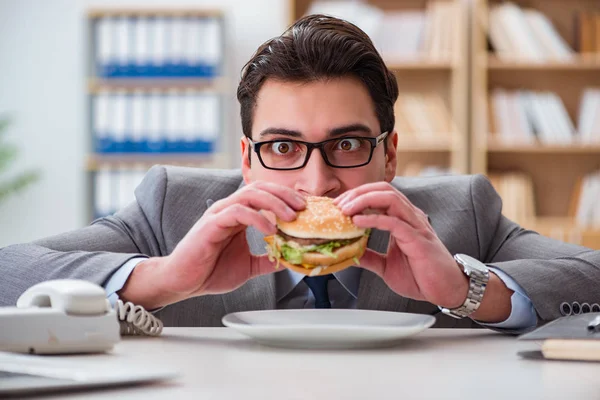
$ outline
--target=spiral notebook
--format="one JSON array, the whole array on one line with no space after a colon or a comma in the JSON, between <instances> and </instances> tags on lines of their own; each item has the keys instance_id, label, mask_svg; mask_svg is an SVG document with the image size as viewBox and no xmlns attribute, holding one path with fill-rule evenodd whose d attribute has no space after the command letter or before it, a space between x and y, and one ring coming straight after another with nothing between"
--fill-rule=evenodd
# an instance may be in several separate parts
<instances>
[{"instance_id":1,"label":"spiral notebook","mask_svg":"<svg viewBox=\"0 0 600 400\"><path fill-rule=\"evenodd\" d=\"M541 351L525 352L518 353L525 358L535 358L590 361L600 361L600 325L595 329L589 326L593 323L597 323L600 317L600 313L588 313L579 315L562 317L547 324L529 333L523 335L518 338L521 340L531 340L542 341Z\"/></svg>"}]
</instances>

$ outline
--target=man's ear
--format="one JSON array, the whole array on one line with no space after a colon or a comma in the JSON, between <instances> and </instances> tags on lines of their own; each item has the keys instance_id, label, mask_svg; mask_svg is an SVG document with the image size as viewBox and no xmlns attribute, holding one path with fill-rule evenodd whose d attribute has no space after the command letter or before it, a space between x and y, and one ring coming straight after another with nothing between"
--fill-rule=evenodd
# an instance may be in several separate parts
<instances>
[{"instance_id":1,"label":"man's ear","mask_svg":"<svg viewBox=\"0 0 600 400\"><path fill-rule=\"evenodd\" d=\"M397 155L398 135L395 130L390 133L386 139L387 145L385 161L385 179L388 183L392 181L396 175L397 161Z\"/></svg>"},{"instance_id":2,"label":"man's ear","mask_svg":"<svg viewBox=\"0 0 600 400\"><path fill-rule=\"evenodd\" d=\"M241 150L241 166L243 178L246 185L252 181L251 172L250 158L251 154L251 149L248 141L246 136L242 136L240 140Z\"/></svg>"}]
</instances>

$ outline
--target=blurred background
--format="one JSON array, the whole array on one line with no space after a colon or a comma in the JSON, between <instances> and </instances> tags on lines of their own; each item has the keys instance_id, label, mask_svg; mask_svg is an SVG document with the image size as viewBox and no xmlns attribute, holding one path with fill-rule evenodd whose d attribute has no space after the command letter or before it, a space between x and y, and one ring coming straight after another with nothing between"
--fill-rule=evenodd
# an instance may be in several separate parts
<instances>
[{"instance_id":1,"label":"blurred background","mask_svg":"<svg viewBox=\"0 0 600 400\"><path fill-rule=\"evenodd\" d=\"M324 13L350 20L368 33L398 79L400 94L396 107L396 129L400 135L398 176L480 173L487 175L503 198L505 215L522 225L558 239L600 249L600 0L517 0L510 2L491 0L177 0L173 1L27 0L0 0L0 246L32 240L85 226L95 218L112 213L132 201L134 189L152 164L170 164L214 168L239 168L239 140L242 135L235 93L243 65L261 43L279 34L296 19L308 13Z\"/></svg>"}]
</instances>

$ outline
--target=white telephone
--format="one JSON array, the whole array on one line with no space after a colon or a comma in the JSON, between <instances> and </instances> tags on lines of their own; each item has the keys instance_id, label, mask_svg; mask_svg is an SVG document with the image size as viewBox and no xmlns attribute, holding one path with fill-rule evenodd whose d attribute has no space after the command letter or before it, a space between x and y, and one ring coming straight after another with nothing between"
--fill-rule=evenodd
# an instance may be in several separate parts
<instances>
[{"instance_id":1,"label":"white telephone","mask_svg":"<svg viewBox=\"0 0 600 400\"><path fill-rule=\"evenodd\" d=\"M16 307L0 307L0 351L9 351L44 354L101 352L110 350L120 339L120 334L142 334L157 336L162 332L162 323L141 307L119 301L114 311L106 297L105 289L89 281L70 279L47 281L34 285L23 293L18 300Z\"/></svg>"}]
</instances>

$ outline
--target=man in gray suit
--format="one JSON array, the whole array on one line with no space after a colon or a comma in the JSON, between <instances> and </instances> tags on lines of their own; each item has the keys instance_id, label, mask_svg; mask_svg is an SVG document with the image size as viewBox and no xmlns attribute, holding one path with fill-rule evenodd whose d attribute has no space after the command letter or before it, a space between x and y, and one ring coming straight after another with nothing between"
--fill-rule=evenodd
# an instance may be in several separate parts
<instances>
[{"instance_id":1,"label":"man in gray suit","mask_svg":"<svg viewBox=\"0 0 600 400\"><path fill-rule=\"evenodd\" d=\"M327 289L325 303L336 308L354 308L438 314L437 326L484 327L519 333L560 316L561 303L600 303L600 252L558 242L523 229L501 215L501 200L485 177L395 178L398 136L394 129L394 104L398 96L397 82L366 35L355 26L334 18L310 15L297 22L286 32L262 45L246 66L238 89L243 131L241 172L155 166L136 190L136 201L112 216L100 219L87 228L30 243L10 246L0 250L0 305L12 305L23 291L37 282L58 278L82 278L104 285L112 302L118 297L151 309L168 326L218 326L226 313L245 310L314 307L318 296L313 282L287 269L278 269L265 255L263 236L277 232L271 215L290 221L305 205L305 195L331 196L357 226L373 229L367 250L358 267L351 267L319 281Z\"/></svg>"}]
</instances>

